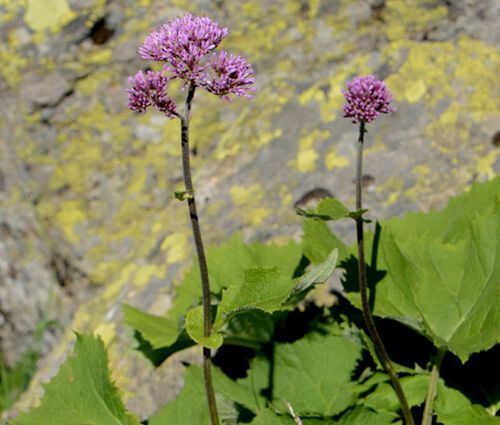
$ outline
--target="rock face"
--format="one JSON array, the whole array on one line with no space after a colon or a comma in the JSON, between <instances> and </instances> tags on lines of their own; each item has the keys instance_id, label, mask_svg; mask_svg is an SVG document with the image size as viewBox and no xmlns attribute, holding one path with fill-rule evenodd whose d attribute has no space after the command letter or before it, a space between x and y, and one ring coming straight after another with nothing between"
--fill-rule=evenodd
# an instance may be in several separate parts
<instances>
[{"instance_id":1,"label":"rock face","mask_svg":"<svg viewBox=\"0 0 500 425\"><path fill-rule=\"evenodd\" d=\"M45 222L40 220L36 208L36 185L42 181L33 180L29 166L20 159L16 150L17 136L15 128L19 125L16 104L6 94L0 105L3 126L0 130L0 316L0 357L6 365L12 366L26 350L33 345L33 333L38 324L44 321L56 320L60 324L66 325L71 319L76 304L88 298L94 292L87 286L88 280L71 258L72 249L69 244L49 230ZM46 353L54 344L62 332L56 327L45 333L42 349ZM42 91L41 98L48 100L48 90L35 83L32 87L38 87ZM42 131L38 133L40 137L47 134Z\"/></svg>"},{"instance_id":2,"label":"rock face","mask_svg":"<svg viewBox=\"0 0 500 425\"><path fill-rule=\"evenodd\" d=\"M491 140L500 128L499 78L500 6L497 1L362 1L342 0L208 1L142 1L57 0L41 10L37 1L2 3L0 90L1 129L0 190L0 297L0 351L11 363L29 343L29 336L45 312L66 324L73 317L62 338L42 364L30 390L16 408L24 408L36 400L40 382L55 373L73 339L72 330L99 333L108 345L115 378L133 412L146 416L172 396L181 381L178 374L167 390L164 379L177 370L174 358L155 373L131 348L131 332L122 325L120 305L124 301L160 315L167 310L180 271L192 258L190 231L184 206L173 200L173 191L181 189L179 124L153 112L138 116L126 109L127 76L150 65L135 53L149 29L184 12L207 13L231 30L222 46L245 55L253 63L259 88L254 99L223 102L200 90L195 97L192 122L192 138L196 153L193 163L202 224L208 242L216 242L238 230L248 239L282 239L300 235L301 220L293 212L293 204L311 190L326 189L350 206L353 202L353 164L357 127L342 117L340 89L350 77L372 73L384 80L395 95L397 112L368 125L365 202L373 217L388 217L408 211L442 206L450 196L467 188L472 181L489 179L500 170L500 149ZM337 232L349 238L349 224L336 228ZM47 349L54 344L48 336Z\"/></svg>"}]
</instances>

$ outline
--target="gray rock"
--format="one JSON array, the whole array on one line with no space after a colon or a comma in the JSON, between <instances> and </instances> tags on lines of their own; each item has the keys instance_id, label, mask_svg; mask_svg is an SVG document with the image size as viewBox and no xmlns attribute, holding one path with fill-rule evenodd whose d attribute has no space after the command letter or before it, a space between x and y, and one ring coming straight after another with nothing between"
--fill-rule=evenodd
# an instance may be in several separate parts
<instances>
[{"instance_id":1,"label":"gray rock","mask_svg":"<svg viewBox=\"0 0 500 425\"><path fill-rule=\"evenodd\" d=\"M55 106L67 95L72 91L72 87L60 72L54 72L47 74L35 71L25 76L21 85L19 94L21 100L33 110L42 107L48 107Z\"/></svg>"}]
</instances>

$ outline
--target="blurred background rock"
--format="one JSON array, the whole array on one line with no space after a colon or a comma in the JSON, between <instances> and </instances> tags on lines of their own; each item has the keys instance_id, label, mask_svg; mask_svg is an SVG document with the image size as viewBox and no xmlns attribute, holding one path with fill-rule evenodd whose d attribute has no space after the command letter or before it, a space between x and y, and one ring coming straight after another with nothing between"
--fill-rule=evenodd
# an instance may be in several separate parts
<instances>
[{"instance_id":1,"label":"blurred background rock","mask_svg":"<svg viewBox=\"0 0 500 425\"><path fill-rule=\"evenodd\" d=\"M293 206L326 191L352 206L356 126L342 118L340 89L352 76L373 73L393 90L398 111L369 125L365 165L365 204L373 217L389 217L413 210L442 207L450 196L468 188L472 182L490 179L500 170L500 23L500 3L495 0L275 0L265 1L221 0L0 0L0 353L4 365L12 367L33 344L34 332L40 322L54 319L61 325L45 331L39 351L42 356L30 388L10 414L35 402L40 392L39 383L53 375L73 342L73 331L99 333L107 344L115 378L131 411L146 417L173 395L183 380L178 373L179 356L166 362L157 374L133 349L132 331L123 326L120 306L123 301L157 314L165 313L171 301L173 283L193 257L186 209L174 199L173 192L182 188L178 121L170 121L153 111L139 116L126 109L127 76L151 66L135 53L146 35L154 27L185 12L206 13L231 31L221 46L246 56L254 66L258 90L253 100L238 99L228 103L200 91L196 93L192 123L193 159L202 226L208 242L216 242L239 230L247 240L283 240L301 235L301 219L294 214ZM352 230L347 222L334 230L348 239Z\"/></svg>"}]
</instances>

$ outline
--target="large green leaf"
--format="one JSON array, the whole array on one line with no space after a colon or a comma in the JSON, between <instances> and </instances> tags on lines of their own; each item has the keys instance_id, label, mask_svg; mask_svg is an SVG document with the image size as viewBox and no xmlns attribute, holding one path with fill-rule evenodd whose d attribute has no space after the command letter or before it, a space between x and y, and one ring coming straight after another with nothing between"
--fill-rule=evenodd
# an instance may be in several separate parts
<instances>
[{"instance_id":1,"label":"large green leaf","mask_svg":"<svg viewBox=\"0 0 500 425\"><path fill-rule=\"evenodd\" d=\"M264 358L257 358L252 361L252 366L246 378L234 381L216 367L211 368L220 418L228 417L235 418L235 407L236 403L256 413L265 408L266 400L259 392L269 385L269 361ZM149 425L182 425L187 424L206 425L210 423L203 378L203 372L200 366L192 365L186 368L184 375L184 386L177 398L163 407L153 416L149 418ZM233 419L227 423L235 423Z\"/></svg>"},{"instance_id":2,"label":"large green leaf","mask_svg":"<svg viewBox=\"0 0 500 425\"><path fill-rule=\"evenodd\" d=\"M297 423L292 417L289 413L279 415L269 408L264 410L258 415L254 419L249 425L296 425ZM332 420L324 419L308 419L300 418L303 425L334 425L338 422Z\"/></svg>"},{"instance_id":3,"label":"large green leaf","mask_svg":"<svg viewBox=\"0 0 500 425\"><path fill-rule=\"evenodd\" d=\"M15 425L139 425L139 421L127 413L116 388L110 378L107 361L107 355L103 342L98 338L88 335L78 335L74 351L69 355L57 374L49 383L44 385L45 394L39 407L21 415L11 422Z\"/></svg>"},{"instance_id":4,"label":"large green leaf","mask_svg":"<svg viewBox=\"0 0 500 425\"><path fill-rule=\"evenodd\" d=\"M258 415L254 419L249 425L294 425L295 423L292 417L288 416L279 416L269 408L264 410Z\"/></svg>"},{"instance_id":5,"label":"large green leaf","mask_svg":"<svg viewBox=\"0 0 500 425\"><path fill-rule=\"evenodd\" d=\"M271 340L274 334L274 321L272 316L260 310L250 310L239 314L232 318L228 325L224 330L224 339L227 344L240 345L259 350L262 344L267 343Z\"/></svg>"},{"instance_id":6,"label":"large green leaf","mask_svg":"<svg viewBox=\"0 0 500 425\"><path fill-rule=\"evenodd\" d=\"M128 305L124 304L122 308L124 315L124 319L125 323L140 332L143 338L147 340L151 345L153 349L168 346L174 343L177 338L179 333L179 329L177 325L173 320L163 317L147 313Z\"/></svg>"},{"instance_id":7,"label":"large green leaf","mask_svg":"<svg viewBox=\"0 0 500 425\"><path fill-rule=\"evenodd\" d=\"M398 416L392 412L384 411L377 411L358 406L351 410L349 410L338 419L317 419L301 418L302 425L392 425L401 425L401 422L393 422ZM251 423L251 425L296 425L297 422L288 414L277 415L272 409L264 409Z\"/></svg>"},{"instance_id":8,"label":"large green leaf","mask_svg":"<svg viewBox=\"0 0 500 425\"><path fill-rule=\"evenodd\" d=\"M397 218L385 221L390 223L392 228L399 232L409 231L416 234L423 232L427 232L432 235L438 235L446 242L452 242L463 239L462 230L467 228L469 220L474 217L481 216L491 216L499 213L500 194L500 177L489 182L481 183L475 183L469 191L460 195L450 199L447 206L442 211L434 210L425 213L419 212L408 213L404 218Z\"/></svg>"},{"instance_id":9,"label":"large green leaf","mask_svg":"<svg viewBox=\"0 0 500 425\"><path fill-rule=\"evenodd\" d=\"M332 233L326 223L322 221L318 221L311 219L306 219L304 222L304 233L303 237L304 255L314 264L322 263L332 251L333 249L338 248L339 252L339 258L342 259L346 256L347 249L343 242Z\"/></svg>"},{"instance_id":10,"label":"large green leaf","mask_svg":"<svg viewBox=\"0 0 500 425\"><path fill-rule=\"evenodd\" d=\"M163 407L153 416L149 418L148 425L182 425L187 424L206 425L210 425L210 419L204 385L202 369L198 366L190 366L185 370L184 377L185 384L177 398Z\"/></svg>"},{"instance_id":11,"label":"large green leaf","mask_svg":"<svg viewBox=\"0 0 500 425\"><path fill-rule=\"evenodd\" d=\"M388 382L383 382L378 385L375 390L365 397L363 404L365 406L377 410L396 411L400 409L400 405L392 385ZM429 384L429 375L425 374L404 377L400 379L403 390L407 398L408 403L410 407L421 405L425 400L427 395Z\"/></svg>"},{"instance_id":12,"label":"large green leaf","mask_svg":"<svg viewBox=\"0 0 500 425\"><path fill-rule=\"evenodd\" d=\"M305 338L291 344L280 344L275 347L274 359L273 394L277 404L282 404L283 399L290 402L297 414L329 416L336 415L355 403L356 399L356 383L351 380L351 375L361 357L361 349L359 345L345 337L333 335L322 336L314 334L310 334Z\"/></svg>"},{"instance_id":13,"label":"large green leaf","mask_svg":"<svg viewBox=\"0 0 500 425\"><path fill-rule=\"evenodd\" d=\"M439 423L445 425L500 425L500 417L492 416L488 413L484 407L473 404L460 392L454 389L446 387L441 379L438 384L437 395L433 405Z\"/></svg>"},{"instance_id":14,"label":"large green leaf","mask_svg":"<svg viewBox=\"0 0 500 425\"><path fill-rule=\"evenodd\" d=\"M359 406L356 407L347 411L339 420L334 423L337 425L388 425L392 424L397 425L393 422L398 417L395 413L384 410L375 410Z\"/></svg>"},{"instance_id":15,"label":"large green leaf","mask_svg":"<svg viewBox=\"0 0 500 425\"><path fill-rule=\"evenodd\" d=\"M141 334L137 331L134 332L135 339L137 340L137 346L134 348L139 351L151 362L154 367L158 367L169 357L175 353L196 345L196 342L189 336L184 329L178 336L174 343L166 347L154 348L151 345L148 340L144 339Z\"/></svg>"},{"instance_id":16,"label":"large green leaf","mask_svg":"<svg viewBox=\"0 0 500 425\"><path fill-rule=\"evenodd\" d=\"M439 379L437 394L433 404L435 414L438 418L438 422L444 425L491 425L500 424L500 418L491 416L484 407L472 404L467 397L457 390L446 387L443 381ZM364 406L378 412L386 411L397 412L400 408L399 402L391 385L387 381L377 385L375 389L365 397L362 403ZM402 377L401 382L404 392L407 397L410 407L421 405L424 403L427 395L430 378L429 374L418 374L412 376Z\"/></svg>"},{"instance_id":17,"label":"large green leaf","mask_svg":"<svg viewBox=\"0 0 500 425\"><path fill-rule=\"evenodd\" d=\"M242 310L257 309L270 313L277 311L290 295L293 289L295 284L290 276L285 276L276 268L252 268L244 271L244 282L240 285L231 286L223 291L218 313L226 316Z\"/></svg>"},{"instance_id":18,"label":"large green leaf","mask_svg":"<svg viewBox=\"0 0 500 425\"><path fill-rule=\"evenodd\" d=\"M465 362L472 353L488 349L500 341L500 310L497 305L500 294L500 204L500 191L497 185L476 186L472 191L457 198L444 211L427 214L412 214L403 219L390 220L383 223L378 242L368 249L367 258L373 257L369 269L372 279L370 283L376 290L371 293L374 315L394 318L413 327L433 341L436 346L445 348L455 353ZM359 298L353 272L346 287L351 301L359 307ZM485 205L484 209L477 209L477 205Z\"/></svg>"},{"instance_id":19,"label":"large green leaf","mask_svg":"<svg viewBox=\"0 0 500 425\"><path fill-rule=\"evenodd\" d=\"M251 361L246 377L234 381L218 369L214 367L214 385L217 392L232 400L248 409L254 413L257 414L263 410L267 404L266 399L261 392L270 386L270 372L271 366L268 359L262 356L258 356Z\"/></svg>"}]
</instances>

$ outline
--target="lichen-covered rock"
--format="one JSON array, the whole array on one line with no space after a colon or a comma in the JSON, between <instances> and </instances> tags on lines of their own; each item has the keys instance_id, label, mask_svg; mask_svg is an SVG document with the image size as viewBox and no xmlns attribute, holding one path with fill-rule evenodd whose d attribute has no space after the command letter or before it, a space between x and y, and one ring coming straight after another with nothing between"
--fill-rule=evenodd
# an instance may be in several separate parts
<instances>
[{"instance_id":1,"label":"lichen-covered rock","mask_svg":"<svg viewBox=\"0 0 500 425\"><path fill-rule=\"evenodd\" d=\"M190 1L123 0L115 2L58 0L61 9L52 16L41 14L38 22L29 6L35 2L0 2L3 10L0 80L2 103L8 103L10 114L6 140L21 167L35 215L44 228L40 239L66 248L71 266L95 285L101 285L98 295L78 309L61 342L46 359L27 394L17 407L24 408L35 401L39 383L54 373L73 339L72 330L98 332L108 345L114 374L131 410L146 417L178 389L165 385L164 376L177 368L173 358L157 374L131 348L131 332L122 325L120 304L125 301L159 315L168 309L175 279L193 256L185 207L174 200L173 191L181 189L179 124L152 112L138 116L126 109L126 77L150 65L133 54L151 28L184 12L207 13L231 30L223 46L246 55L255 66L258 90L253 101L223 102L200 91L196 93L192 119L192 138L196 153L193 162L202 225L208 242L215 242L240 229L247 239L288 238L300 234L300 219L293 212L293 204L311 189L325 188L347 204L353 204L353 165L357 127L342 117L342 87L352 76L373 73L393 90L397 112L368 125L365 165L367 187L365 201L373 217L393 216L411 210L441 207L450 196L467 188L472 181L489 179L500 170L500 150L490 142L500 123L498 72L500 68L498 2L419 0L354 1L350 0ZM32 102L25 81L41 73L50 78L60 75L53 92L42 92L45 101ZM348 223L336 229L345 236L352 231Z\"/></svg>"},{"instance_id":2,"label":"lichen-covered rock","mask_svg":"<svg viewBox=\"0 0 500 425\"><path fill-rule=\"evenodd\" d=\"M56 72L47 74L45 69L42 73L38 74L35 72L28 74L28 78L23 79L19 92L21 101L30 106L30 110L42 107L48 107L57 105L61 100L65 96L71 93L71 87L62 74Z\"/></svg>"}]
</instances>

